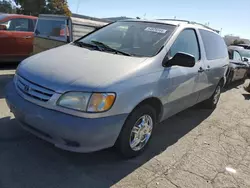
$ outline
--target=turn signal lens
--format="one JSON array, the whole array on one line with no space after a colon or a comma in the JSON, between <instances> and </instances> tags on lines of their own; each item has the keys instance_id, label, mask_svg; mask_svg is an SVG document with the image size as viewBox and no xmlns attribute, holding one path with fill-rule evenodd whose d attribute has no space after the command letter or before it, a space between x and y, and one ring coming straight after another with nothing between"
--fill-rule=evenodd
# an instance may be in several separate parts
<instances>
[{"instance_id":1,"label":"turn signal lens","mask_svg":"<svg viewBox=\"0 0 250 188\"><path fill-rule=\"evenodd\" d=\"M109 110L112 106L115 100L115 94L113 93L93 93L91 97L89 102L87 111L90 112L101 112Z\"/></svg>"}]
</instances>

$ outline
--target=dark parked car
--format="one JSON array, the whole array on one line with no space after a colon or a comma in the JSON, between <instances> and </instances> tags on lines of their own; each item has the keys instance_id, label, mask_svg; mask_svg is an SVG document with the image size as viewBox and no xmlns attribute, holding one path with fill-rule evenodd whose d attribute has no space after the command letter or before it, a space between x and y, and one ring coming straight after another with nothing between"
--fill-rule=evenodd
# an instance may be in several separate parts
<instances>
[{"instance_id":1,"label":"dark parked car","mask_svg":"<svg viewBox=\"0 0 250 188\"><path fill-rule=\"evenodd\" d=\"M249 66L250 64L250 46L249 49L245 43L244 46L242 45L243 46L239 45L235 45L229 46L229 49L236 50L239 52L243 59L243 61L244 61L248 62ZM248 61L247 60L248 58Z\"/></svg>"},{"instance_id":2,"label":"dark parked car","mask_svg":"<svg viewBox=\"0 0 250 188\"><path fill-rule=\"evenodd\" d=\"M241 48L229 47L228 50L230 63L229 64L229 68L227 74L227 84L229 84L234 81L238 80L242 80L246 78L247 77L247 73L250 67L248 63L248 59L242 57L241 53L240 53Z\"/></svg>"},{"instance_id":3,"label":"dark parked car","mask_svg":"<svg viewBox=\"0 0 250 188\"><path fill-rule=\"evenodd\" d=\"M233 46L239 46L244 48L245 49L250 49L250 44L238 44Z\"/></svg>"},{"instance_id":4,"label":"dark parked car","mask_svg":"<svg viewBox=\"0 0 250 188\"><path fill-rule=\"evenodd\" d=\"M229 45L229 49L236 50L239 52L242 57L243 61L248 63L249 67L250 67L250 48L247 44L243 44L240 46L241 45L235 46L236 45L230 46ZM247 76L250 77L250 68L247 72Z\"/></svg>"}]
</instances>

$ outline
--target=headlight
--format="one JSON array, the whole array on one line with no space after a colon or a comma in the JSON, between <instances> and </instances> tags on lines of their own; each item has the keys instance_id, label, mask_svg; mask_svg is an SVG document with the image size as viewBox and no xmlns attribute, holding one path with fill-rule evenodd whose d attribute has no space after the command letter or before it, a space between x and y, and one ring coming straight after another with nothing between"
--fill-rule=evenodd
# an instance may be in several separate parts
<instances>
[{"instance_id":1,"label":"headlight","mask_svg":"<svg viewBox=\"0 0 250 188\"><path fill-rule=\"evenodd\" d=\"M60 97L57 103L60 106L71 109L82 111L86 111L87 109L87 105L91 95L91 93L75 92L69 92L67 93L66 93Z\"/></svg>"},{"instance_id":2,"label":"headlight","mask_svg":"<svg viewBox=\"0 0 250 188\"><path fill-rule=\"evenodd\" d=\"M113 93L94 93L74 92L69 92L67 93L66 93L60 97L57 103L59 106L75 110L86 112L101 112L109 110L112 106L115 100L115 94Z\"/></svg>"}]
</instances>

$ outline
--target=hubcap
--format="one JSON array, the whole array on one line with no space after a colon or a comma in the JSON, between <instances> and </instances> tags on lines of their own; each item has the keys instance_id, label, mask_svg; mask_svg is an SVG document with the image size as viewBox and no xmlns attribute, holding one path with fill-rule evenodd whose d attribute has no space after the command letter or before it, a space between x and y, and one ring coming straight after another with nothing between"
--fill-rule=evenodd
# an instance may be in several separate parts
<instances>
[{"instance_id":1,"label":"hubcap","mask_svg":"<svg viewBox=\"0 0 250 188\"><path fill-rule=\"evenodd\" d=\"M141 150L147 143L150 137L151 137L153 126L153 121L150 115L144 115L138 119L135 124L133 128L132 129L130 136L130 146L132 150L137 151Z\"/></svg>"},{"instance_id":2,"label":"hubcap","mask_svg":"<svg viewBox=\"0 0 250 188\"><path fill-rule=\"evenodd\" d=\"M214 96L214 101L213 99L214 104L217 104L219 100L220 96L220 91L221 93L220 89L221 90L219 85L216 89Z\"/></svg>"}]
</instances>

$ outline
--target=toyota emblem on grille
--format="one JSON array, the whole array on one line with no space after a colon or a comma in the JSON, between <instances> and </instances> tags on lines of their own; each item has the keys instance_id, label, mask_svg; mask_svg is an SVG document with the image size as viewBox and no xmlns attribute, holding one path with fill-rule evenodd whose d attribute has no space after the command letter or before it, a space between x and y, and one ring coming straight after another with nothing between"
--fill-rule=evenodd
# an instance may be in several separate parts
<instances>
[{"instance_id":1,"label":"toyota emblem on grille","mask_svg":"<svg viewBox=\"0 0 250 188\"><path fill-rule=\"evenodd\" d=\"M26 85L24 86L24 90L27 94L28 93L30 89L28 85Z\"/></svg>"}]
</instances>

